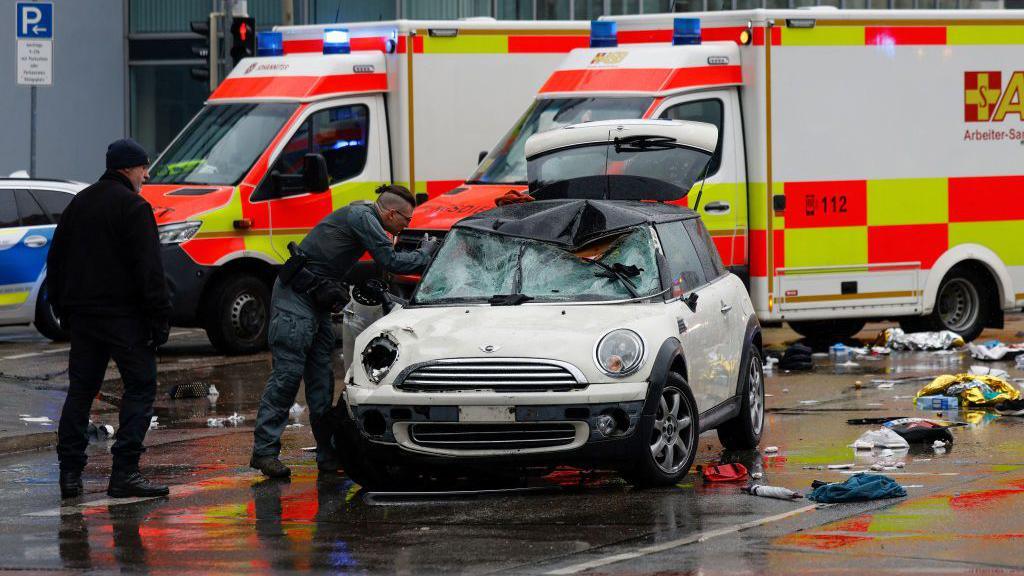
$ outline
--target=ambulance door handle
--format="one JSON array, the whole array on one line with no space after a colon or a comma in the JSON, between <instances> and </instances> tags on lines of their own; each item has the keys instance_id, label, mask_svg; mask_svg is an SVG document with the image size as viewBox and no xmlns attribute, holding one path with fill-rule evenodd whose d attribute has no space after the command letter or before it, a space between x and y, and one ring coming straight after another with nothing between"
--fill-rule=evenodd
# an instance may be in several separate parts
<instances>
[{"instance_id":1,"label":"ambulance door handle","mask_svg":"<svg viewBox=\"0 0 1024 576\"><path fill-rule=\"evenodd\" d=\"M47 244L47 240L44 236L36 235L26 237L23 241L23 243L26 247L33 248L39 248L44 246Z\"/></svg>"},{"instance_id":2,"label":"ambulance door handle","mask_svg":"<svg viewBox=\"0 0 1024 576\"><path fill-rule=\"evenodd\" d=\"M704 211L707 213L723 214L729 212L730 208L729 202L723 201L716 201L706 204Z\"/></svg>"}]
</instances>

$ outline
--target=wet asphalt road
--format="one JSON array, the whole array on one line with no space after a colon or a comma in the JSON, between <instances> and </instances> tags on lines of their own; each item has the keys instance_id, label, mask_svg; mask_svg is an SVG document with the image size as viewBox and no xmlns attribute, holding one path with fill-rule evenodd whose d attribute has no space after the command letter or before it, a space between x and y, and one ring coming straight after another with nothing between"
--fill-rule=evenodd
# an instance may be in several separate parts
<instances>
[{"instance_id":1,"label":"wet asphalt road","mask_svg":"<svg viewBox=\"0 0 1024 576\"><path fill-rule=\"evenodd\" d=\"M940 455L921 447L904 456L905 469L887 473L906 487L908 498L818 508L806 500L787 502L747 496L735 484L707 484L693 471L677 488L635 491L613 474L566 469L522 482L518 491L480 495L415 497L367 493L342 476L318 478L311 454L301 449L313 443L304 413L284 436L284 456L295 472L290 482L265 481L246 468L255 408L268 368L265 355L211 367L200 334L178 336L164 352L164 365L194 363L194 367L167 372L161 379L162 392L175 383L198 380L215 384L222 394L212 404L208 399L170 400L162 393L156 409L162 428L150 432L143 472L173 486L171 498L133 502L109 501L103 494L110 461L103 442L92 445L84 498L60 508L54 452L43 451L0 457L0 570L61 570L181 572L502 573L743 573L988 572L1024 568L1019 548L1024 536L1024 420L978 411L944 415L971 423L955 430L953 449ZM724 452L713 433L702 435L697 464L737 461L764 474L763 482L806 492L812 480L843 480L843 471L816 469L829 464L854 463L861 470L872 461L856 458L848 445L870 426L849 426L847 418L926 415L910 402L920 383L903 383L881 390L872 379L963 372L974 362L965 354L902 353L888 359L863 360L839 373L821 357L813 373L775 373L767 376L767 432L761 447L779 446L778 454ZM28 337L0 345L0 371L55 368L67 354L55 351L38 358L3 359L50 347ZM237 413L247 418L239 427L207 428L206 418ZM431 489L481 489L495 487L461 481ZM767 334L773 344L793 338L781 329ZM1024 374L1005 362L990 364L1021 378ZM1011 340L1022 321L996 336ZM116 398L116 383L107 393Z\"/></svg>"}]
</instances>

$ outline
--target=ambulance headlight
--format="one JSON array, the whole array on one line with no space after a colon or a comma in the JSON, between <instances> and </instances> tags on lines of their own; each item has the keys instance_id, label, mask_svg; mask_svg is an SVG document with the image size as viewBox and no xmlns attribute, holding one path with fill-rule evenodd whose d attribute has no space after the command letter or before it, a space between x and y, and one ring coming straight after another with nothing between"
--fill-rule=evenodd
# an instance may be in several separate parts
<instances>
[{"instance_id":1,"label":"ambulance headlight","mask_svg":"<svg viewBox=\"0 0 1024 576\"><path fill-rule=\"evenodd\" d=\"M627 376L637 371L643 363L644 355L644 344L642 339L637 333L627 329L619 329L610 332L600 339L595 350L595 359L601 371L610 376L617 377Z\"/></svg>"},{"instance_id":2,"label":"ambulance headlight","mask_svg":"<svg viewBox=\"0 0 1024 576\"><path fill-rule=\"evenodd\" d=\"M158 236L161 245L169 245L180 244L193 238L201 227L202 222L182 222L158 226Z\"/></svg>"},{"instance_id":3,"label":"ambulance headlight","mask_svg":"<svg viewBox=\"0 0 1024 576\"><path fill-rule=\"evenodd\" d=\"M346 54L350 53L350 37L348 29L336 28L338 29L326 29L324 33L323 50L323 54Z\"/></svg>"},{"instance_id":4,"label":"ambulance headlight","mask_svg":"<svg viewBox=\"0 0 1024 576\"><path fill-rule=\"evenodd\" d=\"M369 341L362 353L362 364L366 374L375 383L379 383L388 374L398 357L398 344L388 334L382 334Z\"/></svg>"}]
</instances>

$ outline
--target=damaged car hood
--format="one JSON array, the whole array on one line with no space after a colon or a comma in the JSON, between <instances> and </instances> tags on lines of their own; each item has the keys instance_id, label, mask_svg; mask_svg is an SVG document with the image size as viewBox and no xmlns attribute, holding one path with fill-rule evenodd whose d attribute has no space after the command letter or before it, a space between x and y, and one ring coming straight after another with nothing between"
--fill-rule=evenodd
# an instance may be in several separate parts
<instances>
[{"instance_id":1,"label":"damaged car hood","mask_svg":"<svg viewBox=\"0 0 1024 576\"><path fill-rule=\"evenodd\" d=\"M430 307L399 309L368 327L356 340L354 369L361 372L360 354L371 339L386 332L399 344L398 360L382 384L388 384L405 368L415 364L449 358L534 358L559 360L573 364L593 383L613 380L596 368L594 349L599 339L609 331L620 328L629 328L641 335L645 342L646 362L633 379L645 379L650 370L650 365L662 341L655 336L673 332L676 320L664 315L664 304L635 304L568 305L529 305L510 307L471 306L463 307ZM542 342L559 342L559 346L545 349L537 345Z\"/></svg>"}]
</instances>

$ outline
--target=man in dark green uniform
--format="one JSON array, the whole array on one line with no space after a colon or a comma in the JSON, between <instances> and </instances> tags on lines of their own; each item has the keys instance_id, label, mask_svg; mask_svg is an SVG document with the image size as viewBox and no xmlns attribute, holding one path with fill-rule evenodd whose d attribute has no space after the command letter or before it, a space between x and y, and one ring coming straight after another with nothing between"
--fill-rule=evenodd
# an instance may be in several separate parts
<instances>
[{"instance_id":1,"label":"man in dark green uniform","mask_svg":"<svg viewBox=\"0 0 1024 576\"><path fill-rule=\"evenodd\" d=\"M401 274L418 272L424 268L437 246L437 240L427 239L416 251L396 253L386 231L396 236L409 225L415 201L409 191L402 186L381 186L377 202L350 204L325 217L301 242L296 253L283 267L273 289L269 343L272 354L272 370L260 402L254 435L254 445L250 465L269 477L280 478L290 476L290 469L279 460L280 440L301 382L304 378L311 426L317 445L317 463L320 471L337 471L339 464L331 446L331 431L325 423L325 417L331 408L334 395L334 381L331 356L335 345L330 313L340 310L347 296L342 287L343 280L364 252L369 252L377 264L388 271Z\"/></svg>"}]
</instances>

